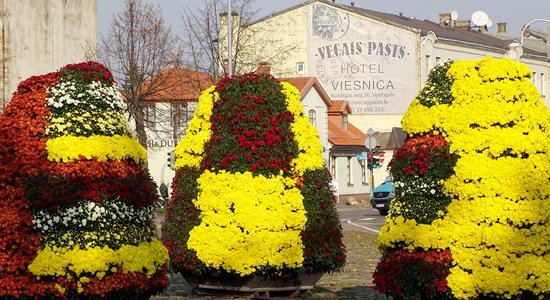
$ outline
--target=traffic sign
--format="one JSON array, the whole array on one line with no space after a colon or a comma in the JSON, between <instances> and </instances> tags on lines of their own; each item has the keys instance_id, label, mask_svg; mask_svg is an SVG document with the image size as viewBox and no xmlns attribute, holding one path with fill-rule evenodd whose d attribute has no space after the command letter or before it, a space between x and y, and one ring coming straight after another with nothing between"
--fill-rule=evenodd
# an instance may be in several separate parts
<instances>
[{"instance_id":1,"label":"traffic sign","mask_svg":"<svg viewBox=\"0 0 550 300\"><path fill-rule=\"evenodd\" d=\"M371 136L370 136L366 139L365 140L365 147L370 150L374 149L377 145L377 142L375 138Z\"/></svg>"}]
</instances>

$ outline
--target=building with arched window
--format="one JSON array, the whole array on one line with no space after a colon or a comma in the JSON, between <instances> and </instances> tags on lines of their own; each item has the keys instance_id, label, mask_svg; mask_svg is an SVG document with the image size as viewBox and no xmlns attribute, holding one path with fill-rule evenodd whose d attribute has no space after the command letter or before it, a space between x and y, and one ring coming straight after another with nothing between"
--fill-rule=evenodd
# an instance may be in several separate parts
<instances>
[{"instance_id":1,"label":"building with arched window","mask_svg":"<svg viewBox=\"0 0 550 300\"><path fill-rule=\"evenodd\" d=\"M310 109L308 112L308 116L310 123L314 126L318 125L317 124L317 120L316 111L314 109Z\"/></svg>"}]
</instances>

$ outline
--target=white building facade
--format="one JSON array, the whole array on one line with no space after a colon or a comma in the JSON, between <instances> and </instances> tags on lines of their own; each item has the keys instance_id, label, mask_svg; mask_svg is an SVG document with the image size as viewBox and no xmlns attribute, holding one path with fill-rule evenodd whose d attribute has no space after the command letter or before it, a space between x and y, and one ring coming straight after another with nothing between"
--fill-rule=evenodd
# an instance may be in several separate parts
<instances>
[{"instance_id":1,"label":"white building facade","mask_svg":"<svg viewBox=\"0 0 550 300\"><path fill-rule=\"evenodd\" d=\"M458 59L478 59L486 56L515 58L526 64L533 72L533 81L541 93L544 102L550 107L550 101L547 93L549 86L549 60L545 53L539 53L526 48L518 49L518 40L497 38L469 26L461 28L450 26L451 22L438 23L364 9L321 0L312 0L273 14L249 24L243 24L246 33L253 35L257 45L261 45L262 50L254 52L257 60L269 61L272 65L272 74L279 77L302 76L316 76L331 99L347 99L353 111L349 120L365 132L370 127L379 132L389 132L394 127L401 127L400 121L409 105L421 88L429 72L436 64ZM284 60L269 60L275 55L265 52L273 42L277 42L277 49L293 49ZM251 60L244 60L236 63L248 64Z\"/></svg>"},{"instance_id":2,"label":"white building facade","mask_svg":"<svg viewBox=\"0 0 550 300\"><path fill-rule=\"evenodd\" d=\"M74 1L52 0L29 0L7 1L0 1L1 43L1 63L0 84L2 104L0 110L6 105L20 81L34 75L43 74L57 70L67 64L85 61L88 53L95 53L97 39L96 0L80 0Z\"/></svg>"},{"instance_id":3,"label":"white building facade","mask_svg":"<svg viewBox=\"0 0 550 300\"><path fill-rule=\"evenodd\" d=\"M348 100L352 110L348 120L364 132L371 128L378 133L390 133L392 129L401 127L401 120L408 107L422 87L431 69L438 64L451 60L468 59L479 59L487 56L515 59L525 63L533 72L533 82L539 90L543 100L550 108L550 98L547 92L550 87L550 60L545 53L521 47L518 38L495 37L487 33L484 27L474 26L467 20L451 20L451 14L440 14L439 23L369 10L322 0L310 0L303 3L275 13L248 24L243 24L239 34L247 34L257 47L256 51L247 50L248 56L241 54L242 60L234 62L243 69L251 69L259 61L271 62L273 75L277 77L312 76L318 79L331 100ZM390 149L385 154L386 162L381 169L373 170L375 187L387 177L386 167L393 153ZM348 163L340 163L331 167L336 176L347 170ZM351 162L348 166L356 168L360 162ZM285 53L284 59L275 59L278 54ZM383 151L386 145L380 145Z\"/></svg>"}]
</instances>

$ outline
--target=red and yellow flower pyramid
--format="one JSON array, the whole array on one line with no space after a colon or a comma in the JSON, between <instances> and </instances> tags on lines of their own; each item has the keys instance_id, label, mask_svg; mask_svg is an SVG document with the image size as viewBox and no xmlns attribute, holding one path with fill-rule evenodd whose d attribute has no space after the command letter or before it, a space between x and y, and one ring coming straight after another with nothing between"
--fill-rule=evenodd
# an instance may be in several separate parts
<instances>
[{"instance_id":1,"label":"red and yellow flower pyramid","mask_svg":"<svg viewBox=\"0 0 550 300\"><path fill-rule=\"evenodd\" d=\"M197 109L184 137L175 149L176 163L176 176L173 183L174 190L167 212L166 221L163 225L162 239L169 250L173 269L184 274L231 274L238 278L256 275L277 277L283 274L316 274L341 270L344 264L345 255L340 224L334 204L334 196L329 185L331 178L324 165L317 131L304 115L298 90L290 84L277 82L273 77L251 73L221 79L217 85L204 91L199 100Z\"/></svg>"},{"instance_id":2,"label":"red and yellow flower pyramid","mask_svg":"<svg viewBox=\"0 0 550 300\"><path fill-rule=\"evenodd\" d=\"M532 72L523 64L507 59L495 59L489 57L479 60L453 61L437 67L431 72L424 88L410 106L402 121L403 128L409 136L390 164L395 186L396 197L379 236L379 246L384 253L377 267L373 280L379 290L398 299L541 299L550 294L550 113L542 101L539 92L531 81Z\"/></svg>"},{"instance_id":3,"label":"red and yellow flower pyramid","mask_svg":"<svg viewBox=\"0 0 550 300\"><path fill-rule=\"evenodd\" d=\"M145 167L146 152L133 136L124 115L122 99L110 71L96 61L64 66L60 71L30 78L20 83L0 119L0 227L0 298L40 298L85 299L91 298L116 299L135 299L144 298L168 286L167 274L168 252L157 238L153 221L155 203L158 198L155 187Z\"/></svg>"}]
</instances>

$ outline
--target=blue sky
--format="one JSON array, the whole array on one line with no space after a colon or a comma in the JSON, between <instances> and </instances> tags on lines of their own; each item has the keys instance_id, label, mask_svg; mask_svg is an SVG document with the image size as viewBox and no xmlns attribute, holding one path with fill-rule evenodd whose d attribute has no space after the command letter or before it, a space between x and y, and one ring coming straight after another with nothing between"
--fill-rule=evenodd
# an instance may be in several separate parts
<instances>
[{"instance_id":1,"label":"blue sky","mask_svg":"<svg viewBox=\"0 0 550 300\"><path fill-rule=\"evenodd\" d=\"M439 13L457 11L459 19L471 19L472 13L479 10L484 11L493 22L493 27L489 29L489 33L496 33L496 23L502 21L507 22L507 32L512 35L519 36L523 25L534 19L550 19L550 8L548 0L524 0L520 1L502 0L463 0L459 1L451 0L386 0L382 1L366 0L354 0L355 6L378 11L397 14L401 12L406 16L412 16L418 19L426 19L437 22L439 18ZM184 9L191 9L196 6L200 6L205 0L145 0L159 5L167 21L176 32L181 31L181 19ZM98 20L98 29L100 33L105 31L114 13L123 9L124 0L97 0ZM255 4L259 11L258 18L308 1L306 0L256 0ZM546 30L548 24L544 22L536 22L531 27L541 30ZM349 5L352 0L336 0L336 2Z\"/></svg>"}]
</instances>

